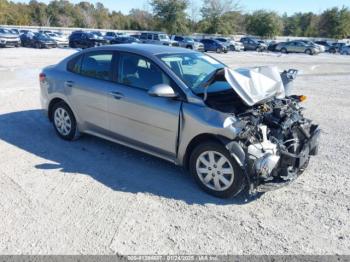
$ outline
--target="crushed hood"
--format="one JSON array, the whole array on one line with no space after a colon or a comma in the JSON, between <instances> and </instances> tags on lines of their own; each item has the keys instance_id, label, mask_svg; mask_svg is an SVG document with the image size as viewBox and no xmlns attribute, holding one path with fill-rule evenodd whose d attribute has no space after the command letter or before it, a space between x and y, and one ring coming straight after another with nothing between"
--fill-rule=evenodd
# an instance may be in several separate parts
<instances>
[{"instance_id":1,"label":"crushed hood","mask_svg":"<svg viewBox=\"0 0 350 262\"><path fill-rule=\"evenodd\" d=\"M246 105L252 106L267 99L274 97L279 98L285 98L285 91L282 79L279 71L277 67L273 66L264 66L260 67L245 69L239 69L233 70L225 67L225 78L226 80L234 90L241 98Z\"/></svg>"}]
</instances>

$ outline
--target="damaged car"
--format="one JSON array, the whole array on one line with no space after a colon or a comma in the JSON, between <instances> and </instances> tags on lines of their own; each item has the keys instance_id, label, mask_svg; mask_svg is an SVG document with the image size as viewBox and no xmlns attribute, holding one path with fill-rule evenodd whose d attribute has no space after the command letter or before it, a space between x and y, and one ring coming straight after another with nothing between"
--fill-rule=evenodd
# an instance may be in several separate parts
<instances>
[{"instance_id":1,"label":"damaged car","mask_svg":"<svg viewBox=\"0 0 350 262\"><path fill-rule=\"evenodd\" d=\"M286 185L297 178L307 167L311 156L317 155L320 132L319 126L303 116L303 103L305 96L292 94L291 84L297 74L297 70L280 71L275 67L262 67L232 70L219 61L205 54L186 49L152 45L121 45L107 46L88 49L72 55L56 65L45 68L40 74L41 103L58 136L66 140L74 140L84 133L94 135L156 156L181 166L188 170L202 189L216 197L225 198L236 196L246 188L252 194L263 192Z\"/></svg>"}]
</instances>

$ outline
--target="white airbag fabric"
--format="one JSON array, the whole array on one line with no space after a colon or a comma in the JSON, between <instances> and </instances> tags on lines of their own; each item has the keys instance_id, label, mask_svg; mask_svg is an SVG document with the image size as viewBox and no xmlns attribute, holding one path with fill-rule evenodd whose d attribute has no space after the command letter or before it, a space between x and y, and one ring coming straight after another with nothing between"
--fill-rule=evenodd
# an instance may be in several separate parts
<instances>
[{"instance_id":1,"label":"white airbag fabric","mask_svg":"<svg viewBox=\"0 0 350 262\"><path fill-rule=\"evenodd\" d=\"M225 78L226 80L234 90L242 99L248 106L252 106L269 98L273 97L280 98L280 99L285 97L285 91L281 77L278 68L274 66L264 66L260 67L245 69L240 69L232 70L228 68L225 68Z\"/></svg>"}]
</instances>

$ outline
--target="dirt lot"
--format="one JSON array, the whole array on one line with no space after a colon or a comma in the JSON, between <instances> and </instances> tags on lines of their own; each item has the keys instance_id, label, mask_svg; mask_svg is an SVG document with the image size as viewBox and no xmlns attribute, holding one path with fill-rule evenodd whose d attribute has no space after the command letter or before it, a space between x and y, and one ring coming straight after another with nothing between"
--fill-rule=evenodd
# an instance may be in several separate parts
<instances>
[{"instance_id":1,"label":"dirt lot","mask_svg":"<svg viewBox=\"0 0 350 262\"><path fill-rule=\"evenodd\" d=\"M229 254L350 254L350 175L350 57L324 54L317 56L244 53L214 55L232 67L241 67L272 64L285 68L297 68L303 71L295 84L297 93L308 95L307 115L319 123L323 130L320 155L313 158L308 169L298 181L283 189L267 193L252 201L246 201L244 196L234 200L218 200L201 192L190 177L171 164L148 155L89 136L72 143L60 140L47 120L40 111L38 79L40 68L55 63L74 51L70 50L38 50L21 48L17 49L0 49L0 254Z\"/></svg>"}]
</instances>

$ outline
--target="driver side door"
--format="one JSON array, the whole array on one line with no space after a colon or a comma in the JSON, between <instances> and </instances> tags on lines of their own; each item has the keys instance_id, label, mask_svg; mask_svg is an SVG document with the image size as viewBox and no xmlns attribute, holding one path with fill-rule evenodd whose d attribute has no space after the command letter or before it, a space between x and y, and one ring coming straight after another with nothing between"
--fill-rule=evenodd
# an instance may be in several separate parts
<instances>
[{"instance_id":1,"label":"driver side door","mask_svg":"<svg viewBox=\"0 0 350 262\"><path fill-rule=\"evenodd\" d=\"M154 63L148 59L139 55L130 53L118 53L118 73L117 82L109 93L111 94L108 101L109 123L111 133L115 139L122 141L155 154L172 160L176 157L180 110L182 102L178 99L149 96L148 91L152 86L163 83L172 86L174 85L173 81Z\"/></svg>"}]
</instances>

